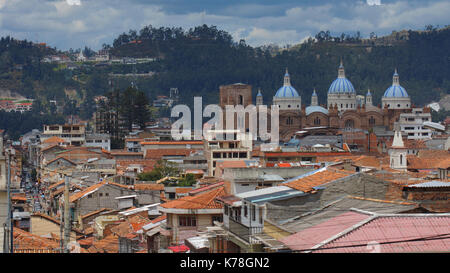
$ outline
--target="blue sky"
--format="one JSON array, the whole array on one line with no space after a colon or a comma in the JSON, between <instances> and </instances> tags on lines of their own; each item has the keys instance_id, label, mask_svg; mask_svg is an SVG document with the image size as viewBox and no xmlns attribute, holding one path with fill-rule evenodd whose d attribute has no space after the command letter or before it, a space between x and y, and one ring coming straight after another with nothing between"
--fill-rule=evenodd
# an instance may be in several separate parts
<instances>
[{"instance_id":1,"label":"blue sky","mask_svg":"<svg viewBox=\"0 0 450 273\"><path fill-rule=\"evenodd\" d=\"M86 45L94 49L99 49L103 43L112 44L113 39L120 33L133 29L137 30L146 25L189 28L202 24L213 25L230 33L235 40L244 39L252 46L271 44L285 45L298 43L322 30L330 30L333 34L361 32L363 37L367 37L373 31L379 36L389 34L392 30L413 29L422 29L428 24L444 26L450 23L450 1L446 0L280 0L276 1L262 0L100 0L0 0L0 36L8 35L37 42L45 42L60 49L79 48Z\"/></svg>"}]
</instances>

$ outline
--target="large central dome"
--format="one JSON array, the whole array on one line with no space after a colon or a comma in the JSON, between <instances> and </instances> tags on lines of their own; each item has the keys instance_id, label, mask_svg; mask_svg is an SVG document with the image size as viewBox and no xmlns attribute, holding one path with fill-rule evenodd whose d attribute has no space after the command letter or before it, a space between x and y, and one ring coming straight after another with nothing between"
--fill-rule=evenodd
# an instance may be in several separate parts
<instances>
[{"instance_id":1,"label":"large central dome","mask_svg":"<svg viewBox=\"0 0 450 273\"><path fill-rule=\"evenodd\" d=\"M355 90L351 82L347 79L346 80L344 68L341 61L338 72L338 78L332 82L328 91L328 93L355 93Z\"/></svg>"}]
</instances>

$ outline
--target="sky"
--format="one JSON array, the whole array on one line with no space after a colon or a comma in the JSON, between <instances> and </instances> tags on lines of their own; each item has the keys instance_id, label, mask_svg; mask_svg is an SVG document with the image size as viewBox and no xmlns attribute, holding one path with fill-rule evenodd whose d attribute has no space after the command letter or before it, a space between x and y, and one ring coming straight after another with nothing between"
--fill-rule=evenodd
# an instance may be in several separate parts
<instances>
[{"instance_id":1,"label":"sky","mask_svg":"<svg viewBox=\"0 0 450 273\"><path fill-rule=\"evenodd\" d=\"M258 46L270 44L291 45L299 43L323 30L328 30L334 35L359 31L363 37L368 37L371 32L375 32L378 36L389 34L394 30L410 29L422 31L427 24L443 26L450 24L450 0L276 0L112 0L0 0L0 36L9 35L18 39L25 39L35 42L44 42L53 47L63 50L80 48L87 46L97 51L104 43L111 44L118 35L131 29L138 30L147 25L155 27L180 27L187 29L203 24L212 25L231 34L236 42L243 38L250 46Z\"/></svg>"}]
</instances>

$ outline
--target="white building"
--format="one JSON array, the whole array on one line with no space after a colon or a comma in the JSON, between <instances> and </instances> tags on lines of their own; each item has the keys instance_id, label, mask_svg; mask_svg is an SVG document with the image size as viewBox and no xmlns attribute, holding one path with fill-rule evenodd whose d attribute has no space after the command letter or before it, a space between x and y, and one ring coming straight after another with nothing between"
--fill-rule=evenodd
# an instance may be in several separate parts
<instances>
[{"instance_id":1,"label":"white building","mask_svg":"<svg viewBox=\"0 0 450 273\"><path fill-rule=\"evenodd\" d=\"M431 129L424 127L424 123L432 121L431 113L424 113L423 108L413 108L411 113L401 113L399 117L399 121L394 124L398 125L401 131L407 133L407 139L431 139L432 131Z\"/></svg>"}]
</instances>

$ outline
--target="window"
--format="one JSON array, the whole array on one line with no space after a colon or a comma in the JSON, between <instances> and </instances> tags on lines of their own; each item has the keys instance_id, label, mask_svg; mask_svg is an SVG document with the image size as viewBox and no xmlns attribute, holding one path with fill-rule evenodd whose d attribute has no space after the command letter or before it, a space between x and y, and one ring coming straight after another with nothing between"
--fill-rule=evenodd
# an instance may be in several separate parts
<instances>
[{"instance_id":1,"label":"window","mask_svg":"<svg viewBox=\"0 0 450 273\"><path fill-rule=\"evenodd\" d=\"M219 222L223 222L223 218L222 215L215 215L213 216L212 217L212 224L214 224L214 221Z\"/></svg>"},{"instance_id":2,"label":"window","mask_svg":"<svg viewBox=\"0 0 450 273\"><path fill-rule=\"evenodd\" d=\"M256 220L256 216L255 205L251 205L251 215L252 221L255 221Z\"/></svg>"},{"instance_id":3,"label":"window","mask_svg":"<svg viewBox=\"0 0 450 273\"><path fill-rule=\"evenodd\" d=\"M292 125L293 123L293 118L292 117L288 117L286 120L286 124L288 125Z\"/></svg>"},{"instance_id":4,"label":"window","mask_svg":"<svg viewBox=\"0 0 450 273\"><path fill-rule=\"evenodd\" d=\"M244 217L247 217L248 215L248 207L247 203L244 203Z\"/></svg>"},{"instance_id":5,"label":"window","mask_svg":"<svg viewBox=\"0 0 450 273\"><path fill-rule=\"evenodd\" d=\"M369 120L369 125L375 125L375 120L373 116L371 116Z\"/></svg>"},{"instance_id":6,"label":"window","mask_svg":"<svg viewBox=\"0 0 450 273\"><path fill-rule=\"evenodd\" d=\"M196 217L194 216L179 216L179 226L196 226Z\"/></svg>"},{"instance_id":7,"label":"window","mask_svg":"<svg viewBox=\"0 0 450 273\"><path fill-rule=\"evenodd\" d=\"M237 104L241 105L245 104L243 102L243 96L241 95L239 95L239 103Z\"/></svg>"},{"instance_id":8,"label":"window","mask_svg":"<svg viewBox=\"0 0 450 273\"><path fill-rule=\"evenodd\" d=\"M227 215L229 214L229 208L226 204L224 207L224 214Z\"/></svg>"},{"instance_id":9,"label":"window","mask_svg":"<svg viewBox=\"0 0 450 273\"><path fill-rule=\"evenodd\" d=\"M109 195L109 193L105 193L105 196L108 197Z\"/></svg>"},{"instance_id":10,"label":"window","mask_svg":"<svg viewBox=\"0 0 450 273\"><path fill-rule=\"evenodd\" d=\"M99 197L102 197L103 195L103 193L99 193Z\"/></svg>"},{"instance_id":11,"label":"window","mask_svg":"<svg viewBox=\"0 0 450 273\"><path fill-rule=\"evenodd\" d=\"M288 108L292 107L290 106L292 105L288 105Z\"/></svg>"},{"instance_id":12,"label":"window","mask_svg":"<svg viewBox=\"0 0 450 273\"><path fill-rule=\"evenodd\" d=\"M259 207L259 223L262 224L263 222L263 207Z\"/></svg>"},{"instance_id":13,"label":"window","mask_svg":"<svg viewBox=\"0 0 450 273\"><path fill-rule=\"evenodd\" d=\"M319 117L316 117L314 120L314 125L320 125L321 121Z\"/></svg>"}]
</instances>

